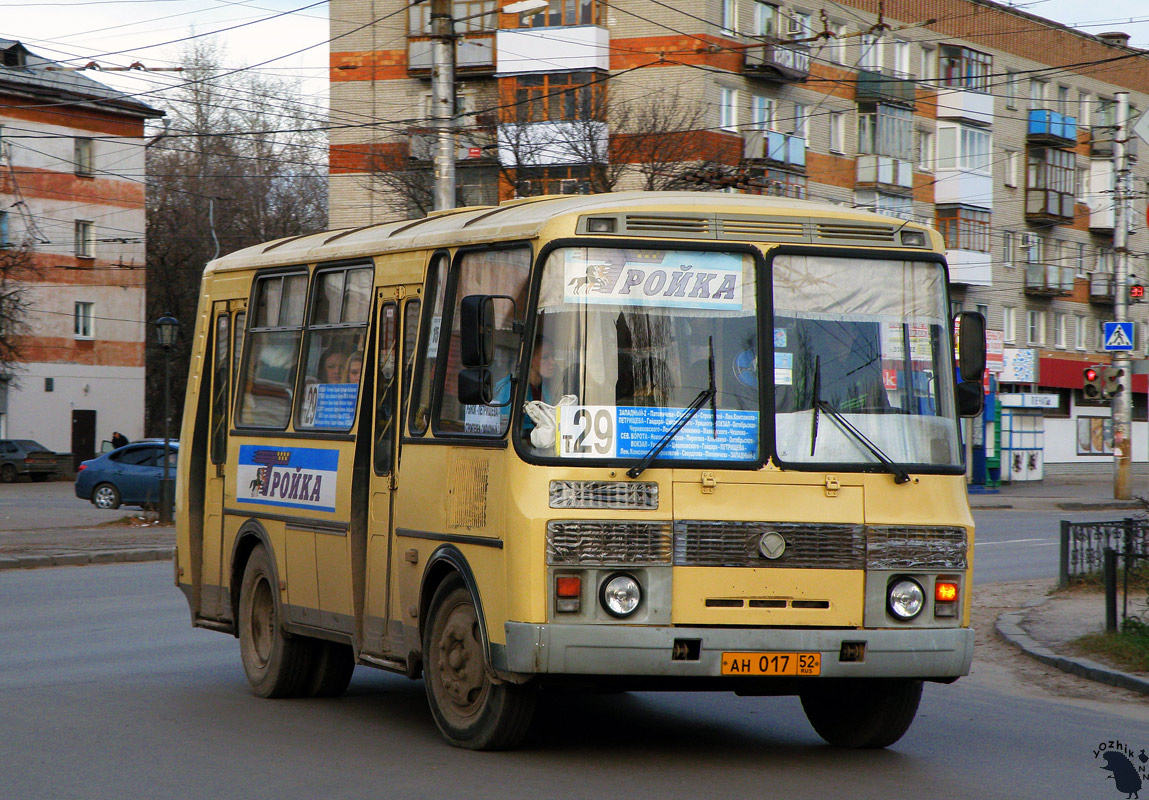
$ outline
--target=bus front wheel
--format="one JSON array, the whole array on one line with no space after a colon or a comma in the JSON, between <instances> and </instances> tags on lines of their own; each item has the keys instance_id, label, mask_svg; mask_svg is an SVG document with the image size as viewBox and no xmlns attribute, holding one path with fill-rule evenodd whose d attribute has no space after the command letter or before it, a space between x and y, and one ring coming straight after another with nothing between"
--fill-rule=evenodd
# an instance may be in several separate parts
<instances>
[{"instance_id":1,"label":"bus front wheel","mask_svg":"<svg viewBox=\"0 0 1149 800\"><path fill-rule=\"evenodd\" d=\"M314 658L312 642L300 637L288 637L283 630L278 593L269 555L261 544L252 551L246 566L241 584L238 620L241 658L248 681L256 695L267 698L295 697L308 692Z\"/></svg>"},{"instance_id":2,"label":"bus front wheel","mask_svg":"<svg viewBox=\"0 0 1149 800\"><path fill-rule=\"evenodd\" d=\"M474 601L461 579L453 576L438 587L431 602L423 640L424 676L425 690L433 717L443 736L454 746L476 750L501 750L515 747L526 733L533 716L536 697L534 687L494 682L485 665L484 644Z\"/></svg>"},{"instance_id":3,"label":"bus front wheel","mask_svg":"<svg viewBox=\"0 0 1149 800\"><path fill-rule=\"evenodd\" d=\"M897 742L906 732L914 720L922 692L922 682L918 680L872 680L856 679L814 688L801 694L802 706L809 721L817 733L831 745L844 748L884 748Z\"/></svg>"}]
</instances>

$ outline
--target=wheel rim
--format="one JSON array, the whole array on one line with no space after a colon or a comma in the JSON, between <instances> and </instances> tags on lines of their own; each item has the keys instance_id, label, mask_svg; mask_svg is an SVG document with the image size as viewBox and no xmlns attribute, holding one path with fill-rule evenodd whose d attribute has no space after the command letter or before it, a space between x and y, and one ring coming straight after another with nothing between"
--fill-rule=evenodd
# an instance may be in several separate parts
<instances>
[{"instance_id":1,"label":"wheel rim","mask_svg":"<svg viewBox=\"0 0 1149 800\"><path fill-rule=\"evenodd\" d=\"M266 577L261 576L253 588L249 626L252 649L261 667L266 666L271 656L274 626L274 602L269 584Z\"/></svg>"},{"instance_id":2,"label":"wheel rim","mask_svg":"<svg viewBox=\"0 0 1149 800\"><path fill-rule=\"evenodd\" d=\"M95 503L99 508L111 508L115 502L115 492L113 488L105 485L100 487L96 490Z\"/></svg>"},{"instance_id":3,"label":"wheel rim","mask_svg":"<svg viewBox=\"0 0 1149 800\"><path fill-rule=\"evenodd\" d=\"M481 637L477 617L473 606L466 601L453 606L447 614L436 643L437 657L432 679L442 691L436 693L445 701L439 705L443 712L460 720L468 720L483 708L490 685L485 673Z\"/></svg>"},{"instance_id":4,"label":"wheel rim","mask_svg":"<svg viewBox=\"0 0 1149 800\"><path fill-rule=\"evenodd\" d=\"M0 477L5 482L13 482L16 477L16 472L15 467L10 464L5 464L0 471Z\"/></svg>"}]
</instances>

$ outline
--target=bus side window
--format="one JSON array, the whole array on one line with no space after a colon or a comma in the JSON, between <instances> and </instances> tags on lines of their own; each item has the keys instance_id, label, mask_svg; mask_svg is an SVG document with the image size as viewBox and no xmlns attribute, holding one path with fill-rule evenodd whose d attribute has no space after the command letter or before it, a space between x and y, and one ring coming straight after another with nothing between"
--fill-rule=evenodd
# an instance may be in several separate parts
<instances>
[{"instance_id":1,"label":"bus side window","mask_svg":"<svg viewBox=\"0 0 1149 800\"><path fill-rule=\"evenodd\" d=\"M398 349L398 306L390 301L381 308L378 362L377 401L375 416L374 465L376 474L385 475L391 471L394 436L394 426Z\"/></svg>"},{"instance_id":2,"label":"bus side window","mask_svg":"<svg viewBox=\"0 0 1149 800\"><path fill-rule=\"evenodd\" d=\"M211 421L211 462L218 465L223 463L226 458L227 430L227 414L231 365L231 361L229 349L231 344L230 317L226 310L226 303L220 303L225 308L216 318L216 324L214 340L214 372L212 392Z\"/></svg>"},{"instance_id":3,"label":"bus side window","mask_svg":"<svg viewBox=\"0 0 1149 800\"><path fill-rule=\"evenodd\" d=\"M307 291L307 273L265 276L256 282L252 329L247 336L241 399L237 415L237 424L250 427L284 429L290 417L300 341L302 334Z\"/></svg>"},{"instance_id":4,"label":"bus side window","mask_svg":"<svg viewBox=\"0 0 1149 800\"><path fill-rule=\"evenodd\" d=\"M428 271L424 297L427 304L423 321L421 341L425 343L417 363L414 381L418 388L411 404L409 430L412 435L421 436L426 432L430 418L432 398L444 303L444 290L449 258L446 253L439 253L434 256Z\"/></svg>"}]
</instances>

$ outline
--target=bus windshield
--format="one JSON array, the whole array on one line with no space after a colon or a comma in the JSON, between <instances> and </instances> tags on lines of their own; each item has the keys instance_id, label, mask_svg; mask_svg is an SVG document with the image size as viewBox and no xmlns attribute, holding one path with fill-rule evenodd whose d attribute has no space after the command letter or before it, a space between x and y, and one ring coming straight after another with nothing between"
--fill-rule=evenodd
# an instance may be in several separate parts
<instances>
[{"instance_id":1,"label":"bus windshield","mask_svg":"<svg viewBox=\"0 0 1149 800\"><path fill-rule=\"evenodd\" d=\"M520 432L530 453L545 457L641 460L713 382L714 394L659 454L659 460L755 462L759 459L758 339L754 258L744 253L687 250L578 247L557 249L546 259L540 290L534 342L524 393L528 412Z\"/></svg>"},{"instance_id":2,"label":"bus windshield","mask_svg":"<svg viewBox=\"0 0 1149 800\"><path fill-rule=\"evenodd\" d=\"M956 468L961 462L954 403L953 356L949 349L942 264L934 262L781 254L772 261L776 451L783 464L871 464L880 461L863 437L896 464Z\"/></svg>"}]
</instances>

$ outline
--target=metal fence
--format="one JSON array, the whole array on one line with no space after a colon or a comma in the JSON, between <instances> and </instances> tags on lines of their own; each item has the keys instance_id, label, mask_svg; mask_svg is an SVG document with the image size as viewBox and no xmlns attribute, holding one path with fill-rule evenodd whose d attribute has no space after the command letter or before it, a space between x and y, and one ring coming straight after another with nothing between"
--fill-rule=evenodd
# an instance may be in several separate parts
<instances>
[{"instance_id":1,"label":"metal fence","mask_svg":"<svg viewBox=\"0 0 1149 800\"><path fill-rule=\"evenodd\" d=\"M1105 549L1111 548L1118 552L1149 556L1149 518L1126 518L1121 520L1083 523L1074 523L1062 520L1061 527L1059 583L1063 588L1074 581L1090 576L1101 577L1103 569Z\"/></svg>"}]
</instances>

